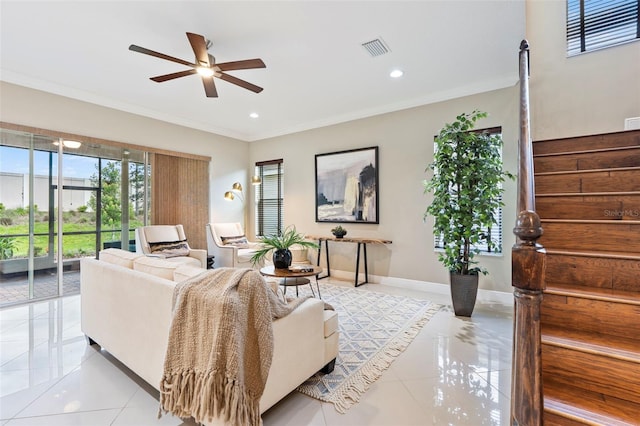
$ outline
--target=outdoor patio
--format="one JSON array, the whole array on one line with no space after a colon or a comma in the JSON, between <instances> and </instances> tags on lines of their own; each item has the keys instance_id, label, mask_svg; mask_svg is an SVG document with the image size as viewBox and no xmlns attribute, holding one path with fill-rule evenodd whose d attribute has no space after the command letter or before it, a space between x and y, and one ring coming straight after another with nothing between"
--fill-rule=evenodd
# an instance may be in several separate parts
<instances>
[{"instance_id":1,"label":"outdoor patio","mask_svg":"<svg viewBox=\"0 0 640 426\"><path fill-rule=\"evenodd\" d=\"M22 274L14 277L7 278L4 276L0 276L0 308L30 301L29 294L28 278L26 274ZM34 300L39 299L54 297L58 295L57 270L46 270L37 272L34 277ZM63 278L63 289L64 295L76 294L80 292L80 270L64 271Z\"/></svg>"}]
</instances>

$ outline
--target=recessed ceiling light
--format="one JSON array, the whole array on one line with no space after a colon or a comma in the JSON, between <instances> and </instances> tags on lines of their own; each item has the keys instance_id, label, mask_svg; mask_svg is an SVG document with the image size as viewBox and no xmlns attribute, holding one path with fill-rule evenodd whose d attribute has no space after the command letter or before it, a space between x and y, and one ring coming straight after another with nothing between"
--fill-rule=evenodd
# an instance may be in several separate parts
<instances>
[{"instance_id":1,"label":"recessed ceiling light","mask_svg":"<svg viewBox=\"0 0 640 426\"><path fill-rule=\"evenodd\" d=\"M259 117L259 114L255 112L253 112L249 114L250 118L253 118L254 119Z\"/></svg>"},{"instance_id":2,"label":"recessed ceiling light","mask_svg":"<svg viewBox=\"0 0 640 426\"><path fill-rule=\"evenodd\" d=\"M399 69L394 69L396 70L391 71L389 75L393 78L398 78L402 76L403 76L403 71Z\"/></svg>"},{"instance_id":3,"label":"recessed ceiling light","mask_svg":"<svg viewBox=\"0 0 640 426\"><path fill-rule=\"evenodd\" d=\"M78 149L82 144L81 142L69 140L63 140L63 147L71 148L74 149ZM53 145L58 146L59 144L59 142L54 140Z\"/></svg>"}]
</instances>

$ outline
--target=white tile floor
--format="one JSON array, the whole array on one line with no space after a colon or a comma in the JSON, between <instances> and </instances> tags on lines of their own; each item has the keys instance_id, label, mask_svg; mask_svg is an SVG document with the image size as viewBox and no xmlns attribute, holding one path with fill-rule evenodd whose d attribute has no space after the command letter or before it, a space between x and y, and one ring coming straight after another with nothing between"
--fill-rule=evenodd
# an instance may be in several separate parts
<instances>
[{"instance_id":1,"label":"white tile floor","mask_svg":"<svg viewBox=\"0 0 640 426\"><path fill-rule=\"evenodd\" d=\"M264 425L508 425L512 342L512 306L478 303L471 319L456 318L452 313L446 296L374 284L359 287L375 291L428 299L448 307L434 316L404 353L400 355L386 372L346 414L338 414L332 405L293 392L263 415ZM80 329L80 295L61 298L0 310L0 426L29 425L194 425L171 416L164 416L158 420L158 393L123 366L108 353L87 345Z\"/></svg>"}]
</instances>

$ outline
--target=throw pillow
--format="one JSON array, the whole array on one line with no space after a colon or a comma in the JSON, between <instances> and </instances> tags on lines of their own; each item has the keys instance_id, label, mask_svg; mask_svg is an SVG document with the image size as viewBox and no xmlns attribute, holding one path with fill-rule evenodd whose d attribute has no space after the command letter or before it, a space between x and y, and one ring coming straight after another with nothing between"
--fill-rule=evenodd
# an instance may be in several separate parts
<instances>
[{"instance_id":1,"label":"throw pillow","mask_svg":"<svg viewBox=\"0 0 640 426\"><path fill-rule=\"evenodd\" d=\"M190 250L187 240L181 240L179 241L167 242L163 242L149 243L151 254L158 255L166 258L184 256L189 256Z\"/></svg>"},{"instance_id":2,"label":"throw pillow","mask_svg":"<svg viewBox=\"0 0 640 426\"><path fill-rule=\"evenodd\" d=\"M247 239L245 235L241 235L239 236L221 236L221 238L223 245L229 245L234 246L240 248L249 248L249 244Z\"/></svg>"}]
</instances>

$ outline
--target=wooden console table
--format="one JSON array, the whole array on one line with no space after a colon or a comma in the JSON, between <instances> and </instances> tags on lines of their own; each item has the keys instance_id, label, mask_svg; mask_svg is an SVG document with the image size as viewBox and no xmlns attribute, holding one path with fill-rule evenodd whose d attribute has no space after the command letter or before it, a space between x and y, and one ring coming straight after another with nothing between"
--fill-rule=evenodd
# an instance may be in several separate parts
<instances>
[{"instance_id":1,"label":"wooden console table","mask_svg":"<svg viewBox=\"0 0 640 426\"><path fill-rule=\"evenodd\" d=\"M324 240L326 255L326 267L327 273L323 276L318 276L317 279L322 279L330 276L329 241L341 243L357 243L357 251L355 271L355 279L354 281L355 287L368 283L367 244L391 244L392 240L374 239L369 238L345 237L341 238L320 236L306 236L306 238L313 240L317 240L319 248L318 251L317 265L320 266L321 253L322 249L322 243ZM359 271L361 246L364 252L364 256L363 256L365 276L364 282L359 283L358 281Z\"/></svg>"}]
</instances>

